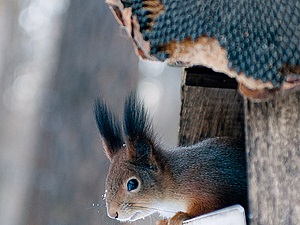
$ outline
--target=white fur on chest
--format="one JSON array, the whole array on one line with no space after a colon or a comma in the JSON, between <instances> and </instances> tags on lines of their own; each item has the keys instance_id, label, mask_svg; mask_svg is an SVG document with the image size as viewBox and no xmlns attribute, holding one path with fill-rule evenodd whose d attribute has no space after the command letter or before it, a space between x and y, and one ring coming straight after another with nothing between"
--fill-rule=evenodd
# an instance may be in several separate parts
<instances>
[{"instance_id":1,"label":"white fur on chest","mask_svg":"<svg viewBox=\"0 0 300 225\"><path fill-rule=\"evenodd\" d=\"M183 201L169 200L163 200L160 202L156 202L153 206L153 208L157 209L157 212L164 218L170 218L174 216L177 212L185 212L187 211L187 207L185 203Z\"/></svg>"}]
</instances>

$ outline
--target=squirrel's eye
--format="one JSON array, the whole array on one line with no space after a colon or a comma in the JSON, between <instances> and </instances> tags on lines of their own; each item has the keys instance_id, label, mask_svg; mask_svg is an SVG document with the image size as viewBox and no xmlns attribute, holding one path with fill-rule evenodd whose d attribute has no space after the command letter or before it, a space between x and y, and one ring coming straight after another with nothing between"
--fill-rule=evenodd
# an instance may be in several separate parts
<instances>
[{"instance_id":1,"label":"squirrel's eye","mask_svg":"<svg viewBox=\"0 0 300 225\"><path fill-rule=\"evenodd\" d=\"M128 191L132 191L138 188L139 184L139 181L138 180L133 178L134 179L130 179L127 183L127 189Z\"/></svg>"}]
</instances>

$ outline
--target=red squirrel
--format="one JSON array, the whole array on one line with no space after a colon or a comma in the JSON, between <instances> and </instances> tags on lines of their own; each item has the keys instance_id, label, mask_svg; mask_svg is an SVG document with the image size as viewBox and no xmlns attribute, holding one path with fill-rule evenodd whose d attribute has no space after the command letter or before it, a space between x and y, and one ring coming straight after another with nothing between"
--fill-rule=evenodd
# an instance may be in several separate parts
<instances>
[{"instance_id":1,"label":"red squirrel","mask_svg":"<svg viewBox=\"0 0 300 225\"><path fill-rule=\"evenodd\" d=\"M211 138L190 146L166 149L156 140L150 118L142 102L137 98L135 94L131 94L125 101L123 123L118 119L110 110L105 102L99 99L95 103L95 113L97 125L100 133L106 155L111 162L106 181L106 199L107 213L109 217L121 221L135 221L157 212L161 215L162 219L157 222L158 225L181 225L183 221L203 214L235 204L239 204L247 209L247 183L244 144L239 141L228 138Z\"/></svg>"}]
</instances>

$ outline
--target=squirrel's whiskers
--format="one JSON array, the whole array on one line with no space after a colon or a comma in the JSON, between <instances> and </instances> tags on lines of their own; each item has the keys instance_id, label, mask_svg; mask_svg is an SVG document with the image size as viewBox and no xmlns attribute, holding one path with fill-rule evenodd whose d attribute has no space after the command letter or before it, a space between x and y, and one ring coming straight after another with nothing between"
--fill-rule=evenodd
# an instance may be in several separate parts
<instances>
[{"instance_id":1,"label":"squirrel's whiskers","mask_svg":"<svg viewBox=\"0 0 300 225\"><path fill-rule=\"evenodd\" d=\"M247 182L245 152L243 141L236 140L229 138L214 138L203 141L191 146L169 149L164 147L158 142L147 111L136 95L132 94L125 100L124 113L124 118L121 120L112 113L104 101L97 99L95 106L95 112L97 124L103 143L104 151L111 162L106 181L106 191L104 197L106 203L108 216L114 219L132 222L157 212L164 218L169 218L169 224L176 225L182 224L183 220L187 219L235 204L241 204L247 211ZM160 224L166 224L166 220L161 220Z\"/></svg>"}]
</instances>

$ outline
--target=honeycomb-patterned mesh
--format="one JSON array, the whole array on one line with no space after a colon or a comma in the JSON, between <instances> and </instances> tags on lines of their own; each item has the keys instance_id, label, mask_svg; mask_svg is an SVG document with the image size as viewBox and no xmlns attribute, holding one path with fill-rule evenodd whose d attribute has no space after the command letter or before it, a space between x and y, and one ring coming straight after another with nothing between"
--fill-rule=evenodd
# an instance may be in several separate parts
<instances>
[{"instance_id":1,"label":"honeycomb-patterned mesh","mask_svg":"<svg viewBox=\"0 0 300 225\"><path fill-rule=\"evenodd\" d=\"M180 42L187 38L191 38L194 41L201 36L213 37L217 38L221 46L227 50L229 63L229 68L234 69L237 73L243 72L248 76L253 76L254 79L259 79L264 82L271 81L274 86L280 86L284 79L280 71L284 64L292 66L300 65L300 0L160 0L165 9L152 21L151 14L149 10L145 7L145 0L127 0L127 7L131 6L133 15L136 15L141 27L140 31L143 35L144 39L149 41L151 46L151 54L160 60L165 60L168 56L167 52L163 52L161 47L172 41Z\"/></svg>"}]
</instances>

